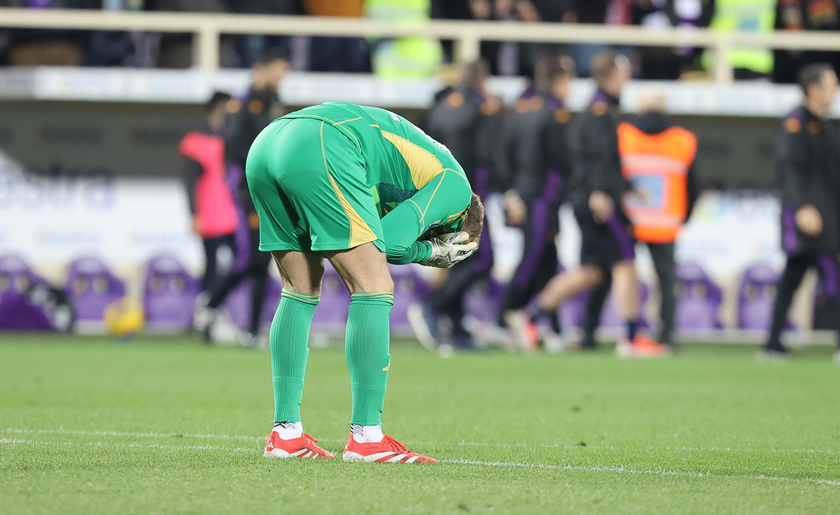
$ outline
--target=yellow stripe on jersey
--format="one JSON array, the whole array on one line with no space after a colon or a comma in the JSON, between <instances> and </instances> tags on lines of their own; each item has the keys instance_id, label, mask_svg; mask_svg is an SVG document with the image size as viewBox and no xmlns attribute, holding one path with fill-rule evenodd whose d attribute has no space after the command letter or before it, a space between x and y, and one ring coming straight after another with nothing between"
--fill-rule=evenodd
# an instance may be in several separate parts
<instances>
[{"instance_id":1,"label":"yellow stripe on jersey","mask_svg":"<svg viewBox=\"0 0 840 515\"><path fill-rule=\"evenodd\" d=\"M397 135L383 130L382 135L396 147L405 161L410 171L413 183L417 189L421 188L444 170L442 163L438 160L434 154L418 145L413 143L408 140Z\"/></svg>"},{"instance_id":2,"label":"yellow stripe on jersey","mask_svg":"<svg viewBox=\"0 0 840 515\"><path fill-rule=\"evenodd\" d=\"M323 121L320 128L321 147L325 170L332 186L349 220L350 230L349 248L354 248L362 244L378 240L375 234L347 200L339 188L338 185L329 171L325 153L324 145L323 130L325 124Z\"/></svg>"}]
</instances>

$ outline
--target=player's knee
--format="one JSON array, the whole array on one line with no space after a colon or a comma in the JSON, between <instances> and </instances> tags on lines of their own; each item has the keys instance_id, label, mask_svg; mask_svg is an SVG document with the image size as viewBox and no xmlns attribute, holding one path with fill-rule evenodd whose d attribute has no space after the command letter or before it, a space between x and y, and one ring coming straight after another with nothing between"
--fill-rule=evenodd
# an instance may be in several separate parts
<instances>
[{"instance_id":1,"label":"player's knee","mask_svg":"<svg viewBox=\"0 0 840 515\"><path fill-rule=\"evenodd\" d=\"M591 265L583 265L580 269L581 277L587 288L594 288L600 285L604 279L604 271L599 267Z\"/></svg>"}]
</instances>

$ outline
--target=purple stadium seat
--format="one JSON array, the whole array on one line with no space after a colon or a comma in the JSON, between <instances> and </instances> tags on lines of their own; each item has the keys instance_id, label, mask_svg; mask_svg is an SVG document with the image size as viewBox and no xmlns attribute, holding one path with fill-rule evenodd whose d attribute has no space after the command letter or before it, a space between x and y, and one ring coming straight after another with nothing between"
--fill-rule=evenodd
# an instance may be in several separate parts
<instances>
[{"instance_id":1,"label":"purple stadium seat","mask_svg":"<svg viewBox=\"0 0 840 515\"><path fill-rule=\"evenodd\" d=\"M679 331L697 331L719 329L723 328L718 315L722 299L722 290L697 263L690 262L679 265L676 270L678 294L675 321L675 328Z\"/></svg>"},{"instance_id":2,"label":"purple stadium seat","mask_svg":"<svg viewBox=\"0 0 840 515\"><path fill-rule=\"evenodd\" d=\"M70 263L65 288L65 292L74 305L76 314L76 320L82 324L98 326L102 324L104 310L107 305L125 296L125 284L111 272L103 262L97 258L89 256L77 259Z\"/></svg>"},{"instance_id":3,"label":"purple stadium seat","mask_svg":"<svg viewBox=\"0 0 840 515\"><path fill-rule=\"evenodd\" d=\"M495 325L497 322L498 314L502 304L505 286L491 277L488 280L479 282L472 286L465 295L464 300L464 313L470 315L481 322Z\"/></svg>"},{"instance_id":4,"label":"purple stadium seat","mask_svg":"<svg viewBox=\"0 0 840 515\"><path fill-rule=\"evenodd\" d=\"M163 331L183 331L191 329L195 300L200 288L200 282L188 273L182 264L175 258L171 256L158 256L149 260L146 267L146 273L144 281L144 294L143 299L147 327L154 330Z\"/></svg>"},{"instance_id":5,"label":"purple stadium seat","mask_svg":"<svg viewBox=\"0 0 840 515\"><path fill-rule=\"evenodd\" d=\"M241 329L246 330L250 324L251 308L251 289L252 279L246 278L234 289L230 292L225 301L224 306L231 320ZM267 325L271 323L279 303L282 286L277 280L269 277L268 285L260 319L261 325Z\"/></svg>"},{"instance_id":6,"label":"purple stadium seat","mask_svg":"<svg viewBox=\"0 0 840 515\"><path fill-rule=\"evenodd\" d=\"M336 333L344 333L351 298L338 274L329 262L325 260L325 273L322 281L321 300L315 311L313 322L313 330L321 332Z\"/></svg>"},{"instance_id":7,"label":"purple stadium seat","mask_svg":"<svg viewBox=\"0 0 840 515\"><path fill-rule=\"evenodd\" d=\"M407 315L408 308L412 303L424 301L429 292L428 284L419 274L414 266L408 265L391 266L390 270L395 284L394 306L391 312L390 323L392 333L399 334L413 334Z\"/></svg>"},{"instance_id":8,"label":"purple stadium seat","mask_svg":"<svg viewBox=\"0 0 840 515\"><path fill-rule=\"evenodd\" d=\"M45 280L33 272L26 262L18 256L12 255L0 256L0 330L50 331L56 329L48 313L42 306L34 304L26 293L33 285L48 285Z\"/></svg>"},{"instance_id":9,"label":"purple stadium seat","mask_svg":"<svg viewBox=\"0 0 840 515\"><path fill-rule=\"evenodd\" d=\"M776 290L779 274L766 264L757 264L748 268L743 272L738 295L738 327L742 329L759 330L768 330L771 324L773 304L776 296ZM794 330L795 326L789 320L786 324L787 330Z\"/></svg>"}]
</instances>

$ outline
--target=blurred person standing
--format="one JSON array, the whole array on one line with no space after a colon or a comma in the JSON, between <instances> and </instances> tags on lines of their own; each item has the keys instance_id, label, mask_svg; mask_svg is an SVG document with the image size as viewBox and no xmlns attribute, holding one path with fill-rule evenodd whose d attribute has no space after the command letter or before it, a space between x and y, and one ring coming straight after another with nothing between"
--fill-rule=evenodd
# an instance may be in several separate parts
<instances>
[{"instance_id":1,"label":"blurred person standing","mask_svg":"<svg viewBox=\"0 0 840 515\"><path fill-rule=\"evenodd\" d=\"M83 64L88 48L90 32L86 31L59 29L16 29L11 32L11 40L8 44L8 64L15 66L78 66ZM33 10L52 9L97 9L101 7L101 0L7 0L1 5L8 7L28 8Z\"/></svg>"},{"instance_id":2,"label":"blurred person standing","mask_svg":"<svg viewBox=\"0 0 840 515\"><path fill-rule=\"evenodd\" d=\"M588 312L594 312L598 304L604 302L597 293L606 297L605 288L598 289L611 277L618 311L625 323L625 334L619 340L616 350L620 357L655 357L667 354L667 348L638 332L639 297L632 226L623 208L625 196L633 192L632 184L622 173L618 134L619 98L623 88L630 76L630 64L624 56L606 52L595 57L590 64L590 73L599 88L588 110L580 115L577 136L579 159L571 195L582 238L580 265L577 269L564 272L553 278L538 296L538 306L530 315L530 322L555 314L559 305L582 291L596 289L596 295L590 297ZM527 324L520 317L520 323L513 326L515 337L521 340L528 338ZM584 342L583 346L594 346L594 342Z\"/></svg>"},{"instance_id":3,"label":"blurred person standing","mask_svg":"<svg viewBox=\"0 0 840 515\"><path fill-rule=\"evenodd\" d=\"M512 174L511 188L505 195L505 208L507 223L522 230L524 241L522 258L505 292L498 325L507 325L514 330L514 344L521 350L534 351L540 336L533 331L530 339L517 338L517 327L522 325L524 315L521 311L555 274L559 264L555 240L559 230L559 208L563 200L563 180L570 176L574 160L569 134L570 114L564 104L575 76L574 61L569 57L550 53L539 60L536 67L533 86L527 89L517 101L513 111L507 119L505 150ZM546 348L558 351L561 347L559 320L555 312L551 317L551 330L543 336Z\"/></svg>"},{"instance_id":4,"label":"blurred person standing","mask_svg":"<svg viewBox=\"0 0 840 515\"><path fill-rule=\"evenodd\" d=\"M376 41L371 57L373 72L382 78L428 78L438 73L443 57L442 47L439 40L419 35L383 39ZM376 21L399 24L419 24L429 21L431 12L431 0L365 0L364 7L365 16Z\"/></svg>"},{"instance_id":5,"label":"blurred person standing","mask_svg":"<svg viewBox=\"0 0 840 515\"><path fill-rule=\"evenodd\" d=\"M840 330L840 302L838 298L838 268L837 257L840 235L840 135L834 122L828 119L838 87L837 75L829 64L817 63L804 66L799 75L799 84L804 94L803 104L789 114L781 125L774 148L776 167L781 189L782 208L781 221L781 240L787 259L784 271L780 279L769 336L761 352L764 357L777 357L787 355L788 349L781 343L781 336L794 295L808 269L816 268L824 283L827 297L825 310L835 331ZM840 350L834 360L840 364Z\"/></svg>"},{"instance_id":6,"label":"blurred person standing","mask_svg":"<svg viewBox=\"0 0 840 515\"><path fill-rule=\"evenodd\" d=\"M840 6L838 0L778 0L776 19L776 29L788 31L840 31ZM836 73L840 68L840 53L821 50L801 51L773 50L775 62L773 76L775 82L796 83L798 70L806 64L824 62L832 65Z\"/></svg>"},{"instance_id":7,"label":"blurred person standing","mask_svg":"<svg viewBox=\"0 0 840 515\"><path fill-rule=\"evenodd\" d=\"M235 44L241 67L246 68L251 68L261 54L267 49L271 49L283 55L290 55L290 36L281 35L246 34L238 36ZM240 14L291 15L297 14L297 8L298 0L227 0L232 11Z\"/></svg>"},{"instance_id":8,"label":"blurred person standing","mask_svg":"<svg viewBox=\"0 0 840 515\"><path fill-rule=\"evenodd\" d=\"M774 30L777 0L714 0L714 10L709 27L712 30L722 32L742 32L763 33L769 36ZM774 59L772 50L768 48L734 47L728 50L728 59L734 70L734 79L743 80L766 78L772 73L774 65ZM715 65L714 54L713 50L706 50L702 59L703 67L711 73Z\"/></svg>"},{"instance_id":9,"label":"blurred person standing","mask_svg":"<svg viewBox=\"0 0 840 515\"><path fill-rule=\"evenodd\" d=\"M367 39L358 37L314 37L310 38L309 71L328 72L367 73L371 71L370 54L370 45ZM365 0L302 0L303 11L309 15L320 16L361 18L364 14L365 6Z\"/></svg>"},{"instance_id":10,"label":"blurred person standing","mask_svg":"<svg viewBox=\"0 0 840 515\"><path fill-rule=\"evenodd\" d=\"M661 326L658 342L673 347L674 318L676 309L674 244L682 227L688 219L699 195L699 190L695 162L697 147L697 138L692 132L675 125L667 114L666 101L662 95L648 95L639 99L639 116L618 125L618 140L623 174L640 194L625 198L625 209L632 223L636 240L645 243L650 252L661 290L660 320Z\"/></svg>"},{"instance_id":11,"label":"blurred person standing","mask_svg":"<svg viewBox=\"0 0 840 515\"><path fill-rule=\"evenodd\" d=\"M278 92L280 83L289 67L284 55L268 48L258 59L252 68L253 78L251 87L242 99L235 99L228 102L229 117L225 130L226 161L231 171L239 177L237 200L242 205L247 234L247 243L238 249L238 258L233 270L212 289L206 305L198 306L196 314L196 328L203 331L206 341L210 341L217 310L225 300L228 294L245 278L252 279L251 302L251 317L247 333L242 335L241 343L246 346L256 345L260 326L260 317L268 286L268 269L271 259L270 253L258 251L260 221L250 195L244 172L244 165L251 145L261 131L273 120L283 114Z\"/></svg>"},{"instance_id":12,"label":"blurred person standing","mask_svg":"<svg viewBox=\"0 0 840 515\"><path fill-rule=\"evenodd\" d=\"M482 59L465 64L461 68L459 84L440 93L430 111L426 129L431 137L446 146L455 158L462 166L474 192L484 201L490 193L491 175L496 167L494 157L500 135L502 100L487 91L485 86L489 73L489 65ZM478 281L488 278L493 265L493 255L488 226L485 219L481 236L482 244L473 257L454 266L449 272L444 283L423 305L410 306L409 317L412 327L423 345L432 351L442 343L459 348L473 348L472 337L462 324L464 296L471 285ZM443 315L452 320L452 329L448 338L444 339L438 328L438 320Z\"/></svg>"},{"instance_id":13,"label":"blurred person standing","mask_svg":"<svg viewBox=\"0 0 840 515\"><path fill-rule=\"evenodd\" d=\"M194 65L193 34L165 33L160 36L159 61L159 68L188 68ZM186 12L219 13L228 11L225 0L145 0L145 10L150 11L179 12Z\"/></svg>"},{"instance_id":14,"label":"blurred person standing","mask_svg":"<svg viewBox=\"0 0 840 515\"><path fill-rule=\"evenodd\" d=\"M187 133L179 145L179 152L183 165L183 173L194 232L201 237L205 253L205 270L201 283L202 292L206 292L214 286L217 278L217 256L220 249L226 247L235 255L235 234L238 222L238 216L232 195L226 180L225 144L222 135L226 113L226 106L231 97L227 93L216 92L205 106L205 118L198 128Z\"/></svg>"}]
</instances>

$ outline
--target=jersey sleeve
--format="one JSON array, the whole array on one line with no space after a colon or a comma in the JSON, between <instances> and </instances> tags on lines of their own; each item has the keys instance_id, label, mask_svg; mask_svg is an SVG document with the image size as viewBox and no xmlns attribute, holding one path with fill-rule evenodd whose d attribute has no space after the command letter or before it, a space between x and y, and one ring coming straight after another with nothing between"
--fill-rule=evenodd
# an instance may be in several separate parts
<instances>
[{"instance_id":1,"label":"jersey sleeve","mask_svg":"<svg viewBox=\"0 0 840 515\"><path fill-rule=\"evenodd\" d=\"M806 177L807 171L807 163L806 146L802 144L800 132L801 124L797 119L789 118L780 130L774 147L777 172L781 190L783 204L793 207L797 209L807 203L803 196L803 181Z\"/></svg>"},{"instance_id":2,"label":"jersey sleeve","mask_svg":"<svg viewBox=\"0 0 840 515\"><path fill-rule=\"evenodd\" d=\"M472 192L468 182L464 176L451 169L446 169L435 177L409 199L399 205L382 218L382 226L388 262L394 264L422 263L431 257L431 244L418 240L428 229L452 223L462 216L470 204Z\"/></svg>"}]
</instances>

